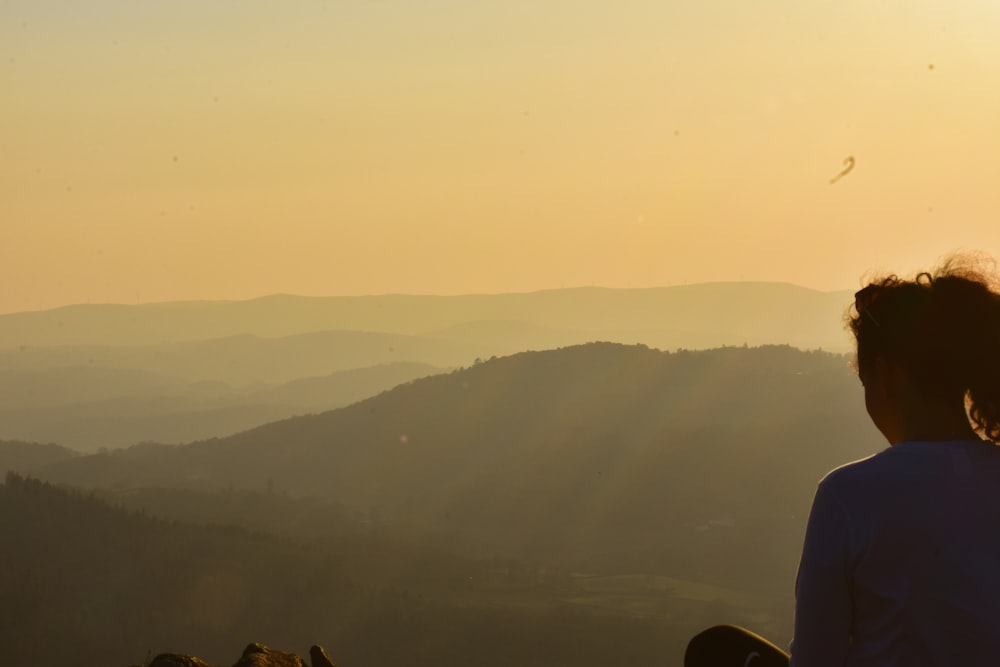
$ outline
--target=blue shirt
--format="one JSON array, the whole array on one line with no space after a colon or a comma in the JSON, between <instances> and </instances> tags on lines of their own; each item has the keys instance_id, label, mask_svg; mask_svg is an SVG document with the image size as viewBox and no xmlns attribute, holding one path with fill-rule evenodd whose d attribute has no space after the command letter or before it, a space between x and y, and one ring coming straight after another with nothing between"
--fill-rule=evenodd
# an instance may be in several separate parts
<instances>
[{"instance_id":1,"label":"blue shirt","mask_svg":"<svg viewBox=\"0 0 1000 667\"><path fill-rule=\"evenodd\" d=\"M808 523L796 585L795 631L791 651L791 667L971 667L1000 665L1000 447L986 441L908 441L830 472L819 484Z\"/></svg>"}]
</instances>

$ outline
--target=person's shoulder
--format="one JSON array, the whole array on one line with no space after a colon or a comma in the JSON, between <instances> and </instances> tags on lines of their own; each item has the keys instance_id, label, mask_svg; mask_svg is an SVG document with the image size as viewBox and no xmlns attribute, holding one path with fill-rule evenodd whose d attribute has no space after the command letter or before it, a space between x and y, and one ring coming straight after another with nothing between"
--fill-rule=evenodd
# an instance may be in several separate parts
<instances>
[{"instance_id":1,"label":"person's shoulder","mask_svg":"<svg viewBox=\"0 0 1000 667\"><path fill-rule=\"evenodd\" d=\"M841 465L827 473L821 480L819 484L824 487L837 488L843 486L852 486L874 477L878 477L889 463L889 450L887 449L873 455Z\"/></svg>"},{"instance_id":2,"label":"person's shoulder","mask_svg":"<svg viewBox=\"0 0 1000 667\"><path fill-rule=\"evenodd\" d=\"M857 503L867 505L875 498L883 496L886 489L894 485L895 472L887 450L840 466L826 474L818 484L815 502L824 502L834 501L850 514L858 510Z\"/></svg>"}]
</instances>

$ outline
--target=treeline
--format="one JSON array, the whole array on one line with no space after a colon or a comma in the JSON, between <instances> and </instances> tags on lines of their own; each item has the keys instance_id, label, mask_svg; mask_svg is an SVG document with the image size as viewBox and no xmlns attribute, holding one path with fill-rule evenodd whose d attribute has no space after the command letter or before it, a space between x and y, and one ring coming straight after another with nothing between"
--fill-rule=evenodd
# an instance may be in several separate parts
<instances>
[{"instance_id":1,"label":"treeline","mask_svg":"<svg viewBox=\"0 0 1000 667\"><path fill-rule=\"evenodd\" d=\"M253 640L300 652L314 642L326 646L339 665L354 666L542 665L667 664L679 661L686 637L707 618L686 618L675 623L577 611L554 604L514 607L453 604L431 599L402 587L358 583L337 561L335 548L304 548L290 542L233 528L186 525L116 508L96 498L9 473L0 492L0 522L4 543L0 558L0 664L41 666L73 664L133 665L161 651L190 653L221 665L237 648Z\"/></svg>"},{"instance_id":2,"label":"treeline","mask_svg":"<svg viewBox=\"0 0 1000 667\"><path fill-rule=\"evenodd\" d=\"M0 440L0 473L5 474L8 470L25 471L57 463L78 456L78 452L56 444L45 444L12 440Z\"/></svg>"}]
</instances>

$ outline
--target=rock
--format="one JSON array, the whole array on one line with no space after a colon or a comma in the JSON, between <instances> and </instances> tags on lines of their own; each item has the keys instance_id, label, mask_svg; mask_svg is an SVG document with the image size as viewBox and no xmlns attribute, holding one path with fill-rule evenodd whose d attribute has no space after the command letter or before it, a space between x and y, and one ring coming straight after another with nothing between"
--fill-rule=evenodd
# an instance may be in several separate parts
<instances>
[{"instance_id":1,"label":"rock","mask_svg":"<svg viewBox=\"0 0 1000 667\"><path fill-rule=\"evenodd\" d=\"M322 647L314 644L310 649L310 658L312 667L335 667L333 662Z\"/></svg>"},{"instance_id":2,"label":"rock","mask_svg":"<svg viewBox=\"0 0 1000 667\"><path fill-rule=\"evenodd\" d=\"M235 663L232 667L309 667L300 657L294 654L277 651L258 643L251 643L245 648L239 661ZM213 667L196 657L181 654L165 653L156 656L146 667ZM315 645L310 648L310 656L312 667L336 667L322 647Z\"/></svg>"},{"instance_id":3,"label":"rock","mask_svg":"<svg viewBox=\"0 0 1000 667\"><path fill-rule=\"evenodd\" d=\"M257 643L252 643L246 647L239 661L235 663L232 667L307 667L301 658L294 654L279 652Z\"/></svg>"},{"instance_id":4,"label":"rock","mask_svg":"<svg viewBox=\"0 0 1000 667\"><path fill-rule=\"evenodd\" d=\"M169 653L164 653L156 656L151 663L147 667L213 667L193 656Z\"/></svg>"}]
</instances>

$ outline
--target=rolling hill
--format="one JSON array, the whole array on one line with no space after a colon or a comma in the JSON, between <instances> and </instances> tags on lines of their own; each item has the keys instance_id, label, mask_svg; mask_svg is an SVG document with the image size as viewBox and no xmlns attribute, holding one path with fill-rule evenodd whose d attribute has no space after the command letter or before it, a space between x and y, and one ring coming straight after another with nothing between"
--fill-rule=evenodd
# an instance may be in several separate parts
<instances>
[{"instance_id":1,"label":"rolling hill","mask_svg":"<svg viewBox=\"0 0 1000 667\"><path fill-rule=\"evenodd\" d=\"M481 359L605 340L670 349L775 343L839 350L848 347L839 320L850 295L820 292L778 283L719 283L648 289L584 288L513 294L442 297L395 295L343 298L275 296L242 302L161 303L132 306L81 305L40 312L0 315L0 438L56 442L85 451L126 446L140 442L178 443L228 435L272 421L350 404L417 375L359 370L370 367L403 369L407 363L440 369L468 366ZM348 371L359 373L356 378L326 376ZM359 376L383 374L379 383Z\"/></svg>"},{"instance_id":2,"label":"rolling hill","mask_svg":"<svg viewBox=\"0 0 1000 667\"><path fill-rule=\"evenodd\" d=\"M46 479L87 487L120 488L159 486L217 491L228 487L326 497L399 534L419 535L446 549L474 556L506 557L553 564L570 570L615 573L642 572L707 582L770 595L786 605L814 483L831 467L881 449L880 438L865 416L859 385L843 356L777 346L668 353L637 346L593 344L489 360L459 371L417 380L375 397L335 411L278 422L226 438L179 447L145 446L58 463L35 470Z\"/></svg>"}]
</instances>

